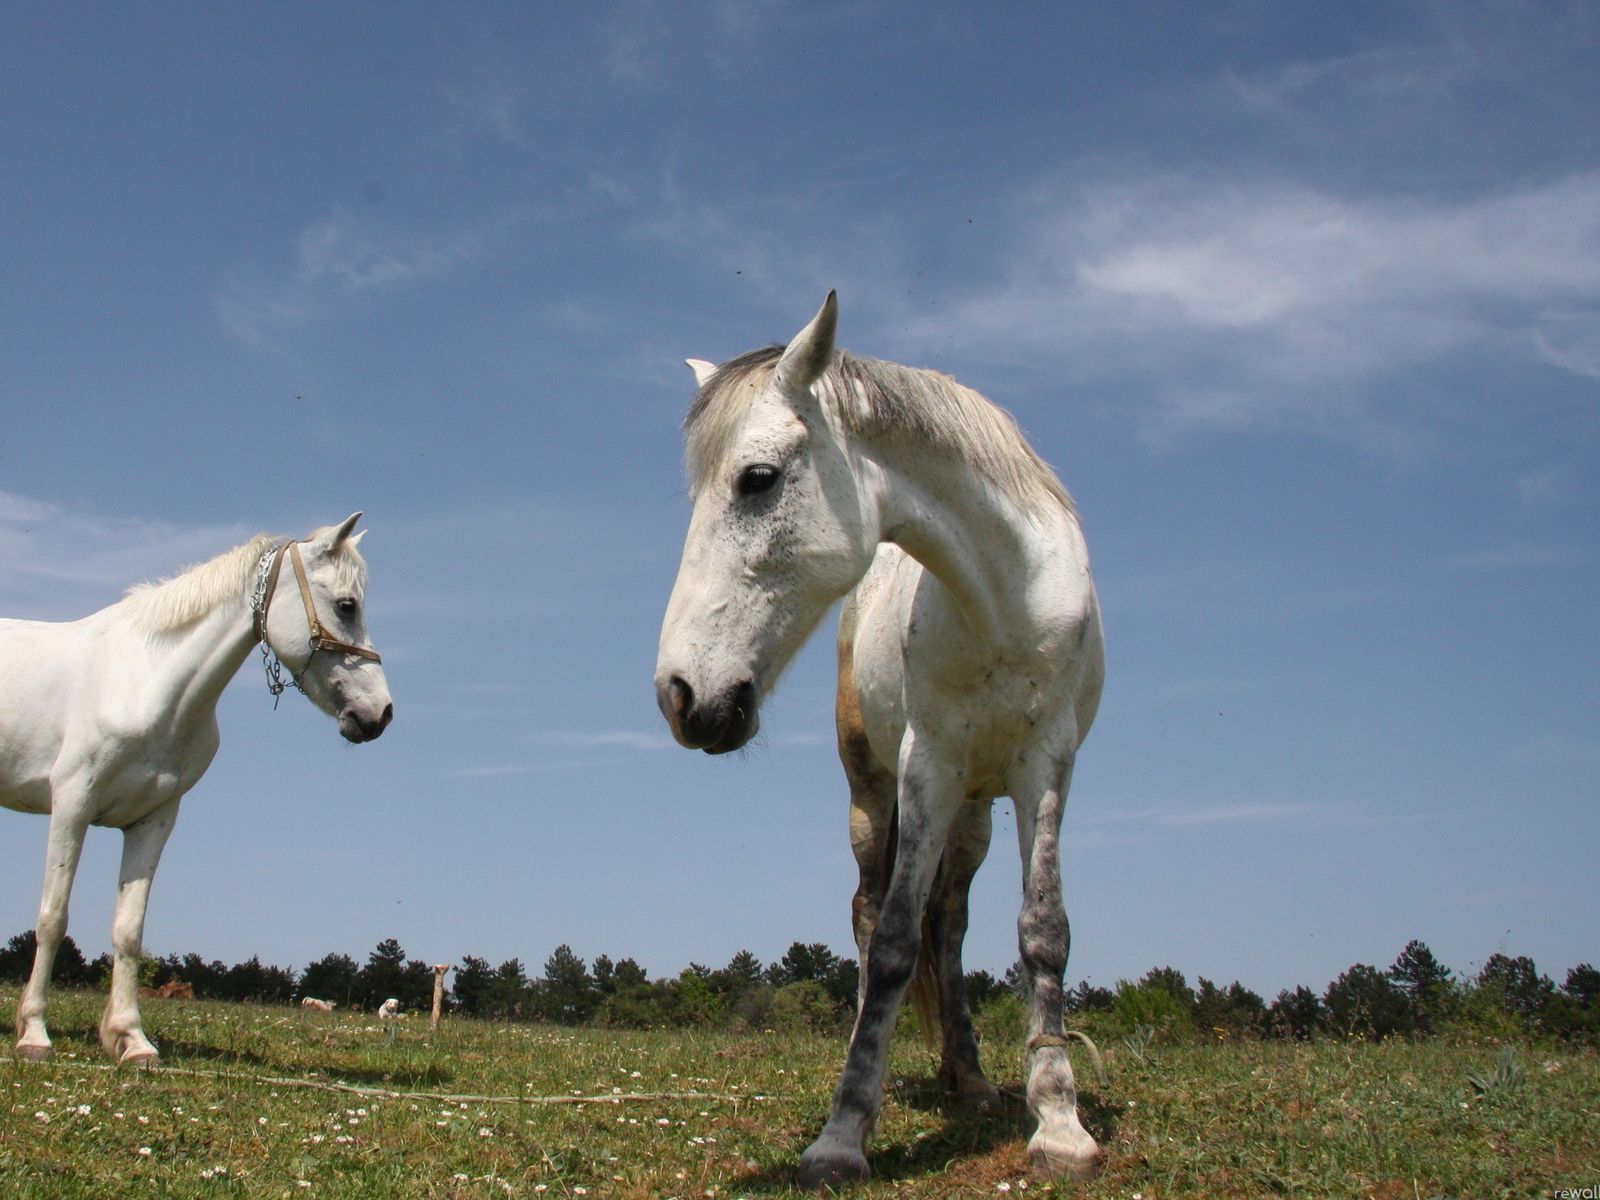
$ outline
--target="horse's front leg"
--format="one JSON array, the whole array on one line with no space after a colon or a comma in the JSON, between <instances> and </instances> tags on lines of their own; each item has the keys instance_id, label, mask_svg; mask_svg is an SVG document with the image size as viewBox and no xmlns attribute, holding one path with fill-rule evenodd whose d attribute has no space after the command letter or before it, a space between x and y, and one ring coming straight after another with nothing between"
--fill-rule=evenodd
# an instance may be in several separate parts
<instances>
[{"instance_id":1,"label":"horse's front leg","mask_svg":"<svg viewBox=\"0 0 1600 1200\"><path fill-rule=\"evenodd\" d=\"M175 822L179 803L174 800L125 830L119 888L113 930L113 968L110 995L100 1023L99 1034L103 1048L118 1062L138 1066L155 1066L160 1054L144 1034L137 996L139 962L142 951L142 938L151 882L166 842Z\"/></svg>"},{"instance_id":2,"label":"horse's front leg","mask_svg":"<svg viewBox=\"0 0 1600 1200\"><path fill-rule=\"evenodd\" d=\"M1070 931L1062 898L1059 838L1064 805L1072 767L1070 754L1052 760L1046 755L1044 768L1036 779L1013 791L1023 869L1024 899L1018 922L1019 945L1031 999L1027 1060L1026 1100L1038 1126L1027 1147L1035 1166L1052 1175L1081 1180L1092 1178L1100 1168L1100 1150L1077 1116L1075 1082L1063 1030L1063 980L1070 944Z\"/></svg>"},{"instance_id":3,"label":"horse's front leg","mask_svg":"<svg viewBox=\"0 0 1600 1200\"><path fill-rule=\"evenodd\" d=\"M48 833L43 889L36 931L36 948L33 968L18 1008L16 1050L19 1058L38 1061L50 1058L54 1052L47 1028L48 988L56 955L67 930L70 896L87 828L86 805L75 801L65 786L58 785L54 792Z\"/></svg>"},{"instance_id":4,"label":"horse's front leg","mask_svg":"<svg viewBox=\"0 0 1600 1200\"><path fill-rule=\"evenodd\" d=\"M868 1176L865 1145L882 1102L882 1083L894 1024L917 961L921 940L921 919L949 827L963 797L952 775L917 753L910 733L900 761L898 811L898 844L893 871L871 942L862 997L843 1073L836 1089L830 1116L818 1139L803 1153L798 1177L801 1186L816 1189L833 1188Z\"/></svg>"}]
</instances>

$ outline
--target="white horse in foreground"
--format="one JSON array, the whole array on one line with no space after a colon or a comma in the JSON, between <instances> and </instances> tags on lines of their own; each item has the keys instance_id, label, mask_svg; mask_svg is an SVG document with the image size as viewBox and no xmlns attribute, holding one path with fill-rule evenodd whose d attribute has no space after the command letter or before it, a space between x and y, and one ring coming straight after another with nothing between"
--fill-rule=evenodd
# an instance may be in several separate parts
<instances>
[{"instance_id":1,"label":"white horse in foreground","mask_svg":"<svg viewBox=\"0 0 1600 1200\"><path fill-rule=\"evenodd\" d=\"M361 513L298 543L263 535L167 582L133 588L123 600L73 623L0 620L0 806L50 816L35 963L19 1007L17 1052L22 1059L47 1059L53 1050L46 1026L47 990L55 955L67 928L69 896L87 828L91 824L122 829L124 842L113 932L114 963L110 995L98 1030L103 1047L119 1062L153 1066L159 1054L143 1033L137 999L137 972L150 885L183 796L207 770L220 743L215 711L222 692L256 644L264 642L313 702L337 719L344 738L357 743L376 739L392 719L393 706L378 654L370 647L362 606L367 572L352 531ZM275 663L268 657L269 673L280 690Z\"/></svg>"},{"instance_id":2,"label":"white horse in foreground","mask_svg":"<svg viewBox=\"0 0 1600 1200\"><path fill-rule=\"evenodd\" d=\"M851 590L840 619L837 721L840 751L851 790L851 839L861 872L852 915L863 971L858 1015L829 1120L800 1162L802 1185L828 1188L868 1175L865 1145L882 1101L882 1083L895 1016L915 973L928 982L943 1040L941 1075L965 1101L990 1107L999 1094L983 1075L963 987L961 959L969 884L988 847L993 797L1014 800L1023 870L1019 944L1031 996L1026 1091L1037 1126L1028 1147L1035 1164L1054 1174L1086 1179L1099 1168L1099 1148L1080 1122L1062 1023L1062 982L1070 940L1060 881L1059 828L1075 756L1098 708L1104 673L1101 622L1079 518L1070 497L1003 411L946 376L834 352L838 305L831 292L816 317L786 347L752 352L719 366L690 359L701 388L685 421L693 510L679 573L664 617L655 682L660 707L679 743L714 754L736 750L756 734L760 703L831 604Z\"/></svg>"}]
</instances>

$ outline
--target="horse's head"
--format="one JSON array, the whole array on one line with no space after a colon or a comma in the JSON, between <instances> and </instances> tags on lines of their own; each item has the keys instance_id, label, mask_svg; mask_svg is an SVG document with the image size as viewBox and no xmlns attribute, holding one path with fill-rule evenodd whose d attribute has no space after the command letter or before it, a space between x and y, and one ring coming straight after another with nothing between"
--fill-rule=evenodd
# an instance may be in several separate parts
<instances>
[{"instance_id":1,"label":"horse's head","mask_svg":"<svg viewBox=\"0 0 1600 1200\"><path fill-rule=\"evenodd\" d=\"M686 421L693 511L679 571L664 619L655 678L658 703L676 739L684 746L718 754L742 747L757 732L760 702L831 604L859 580L871 562L878 538L870 467L852 455L834 412L817 396L816 387L833 361L838 303L831 292L816 317L780 352L750 354L719 367L691 360L701 389Z\"/></svg>"},{"instance_id":2,"label":"horse's head","mask_svg":"<svg viewBox=\"0 0 1600 1200\"><path fill-rule=\"evenodd\" d=\"M357 545L364 535L351 533L362 514L357 512L340 524L320 529L304 540L280 547L266 583L258 618L264 640L290 672L296 683L319 708L338 719L341 735L355 744L378 738L393 718L393 705L379 657L370 645L363 605L367 573Z\"/></svg>"}]
</instances>

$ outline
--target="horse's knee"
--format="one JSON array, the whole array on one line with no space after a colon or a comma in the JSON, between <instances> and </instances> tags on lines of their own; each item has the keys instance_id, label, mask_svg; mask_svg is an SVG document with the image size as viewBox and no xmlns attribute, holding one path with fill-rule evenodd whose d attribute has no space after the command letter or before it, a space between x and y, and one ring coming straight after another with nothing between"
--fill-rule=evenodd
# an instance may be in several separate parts
<instances>
[{"instance_id":1,"label":"horse's knee","mask_svg":"<svg viewBox=\"0 0 1600 1200\"><path fill-rule=\"evenodd\" d=\"M872 943L868 967L868 982L875 989L899 989L909 984L915 969L920 948L919 940L915 938L885 938L880 935Z\"/></svg>"},{"instance_id":2,"label":"horse's knee","mask_svg":"<svg viewBox=\"0 0 1600 1200\"><path fill-rule=\"evenodd\" d=\"M1026 911L1019 922L1019 950L1024 964L1031 972L1058 975L1064 972L1070 949L1070 927L1064 910L1059 908L1045 908L1040 910Z\"/></svg>"},{"instance_id":3,"label":"horse's knee","mask_svg":"<svg viewBox=\"0 0 1600 1200\"><path fill-rule=\"evenodd\" d=\"M41 909L35 929L36 946L46 947L53 951L63 941L68 925L68 912L64 906L59 908Z\"/></svg>"}]
</instances>

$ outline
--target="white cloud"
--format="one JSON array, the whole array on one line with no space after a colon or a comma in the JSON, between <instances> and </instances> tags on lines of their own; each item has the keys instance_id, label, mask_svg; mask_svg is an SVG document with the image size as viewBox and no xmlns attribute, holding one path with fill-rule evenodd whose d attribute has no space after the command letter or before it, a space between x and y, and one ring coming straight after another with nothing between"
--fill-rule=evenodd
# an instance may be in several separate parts
<instances>
[{"instance_id":1,"label":"white cloud","mask_svg":"<svg viewBox=\"0 0 1600 1200\"><path fill-rule=\"evenodd\" d=\"M1024 205L1009 269L1002 283L925 325L921 336L1056 356L1086 375L1150 377L1162 400L1153 425L1168 432L1196 426L1367 421L1356 387L1376 375L1467 351L1509 353L1594 377L1600 349L1600 173L1590 172L1497 195L1448 202L1387 198L1349 200L1294 185L1165 179L1136 185L1045 188Z\"/></svg>"},{"instance_id":2,"label":"white cloud","mask_svg":"<svg viewBox=\"0 0 1600 1200\"><path fill-rule=\"evenodd\" d=\"M1572 373L1600 380L1600 311L1550 313L1544 316L1532 334L1534 344L1539 354L1551 363Z\"/></svg>"},{"instance_id":3,"label":"white cloud","mask_svg":"<svg viewBox=\"0 0 1600 1200\"><path fill-rule=\"evenodd\" d=\"M703 0L695 5L657 0L622 0L602 29L603 52L611 77L621 84L646 90L665 89L676 75L689 70L709 69L725 74L757 64L761 45L772 33L818 17L803 10L774 0Z\"/></svg>"},{"instance_id":4,"label":"white cloud","mask_svg":"<svg viewBox=\"0 0 1600 1200\"><path fill-rule=\"evenodd\" d=\"M369 295L440 279L493 257L532 215L525 209L515 209L453 228L438 230L384 225L343 210L306 228L294 240L289 263L282 270L266 272L263 278L232 283L215 298L216 310L228 331L253 347L269 343L274 335L308 324L332 311L359 303Z\"/></svg>"},{"instance_id":5,"label":"white cloud","mask_svg":"<svg viewBox=\"0 0 1600 1200\"><path fill-rule=\"evenodd\" d=\"M1231 73L1225 78L1231 91L1250 108L1285 116L1303 117L1307 108L1324 106L1330 97L1390 105L1423 101L1444 95L1471 78L1478 69L1475 52L1458 40L1441 44L1410 47L1383 47L1330 59L1297 62L1255 75Z\"/></svg>"},{"instance_id":6,"label":"white cloud","mask_svg":"<svg viewBox=\"0 0 1600 1200\"><path fill-rule=\"evenodd\" d=\"M185 525L144 518L111 516L74 510L42 500L0 492L0 560L7 564L0 578L0 609L5 615L54 620L74 619L115 601L130 585L150 579L169 576L247 540L256 531L235 523Z\"/></svg>"}]
</instances>

